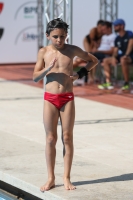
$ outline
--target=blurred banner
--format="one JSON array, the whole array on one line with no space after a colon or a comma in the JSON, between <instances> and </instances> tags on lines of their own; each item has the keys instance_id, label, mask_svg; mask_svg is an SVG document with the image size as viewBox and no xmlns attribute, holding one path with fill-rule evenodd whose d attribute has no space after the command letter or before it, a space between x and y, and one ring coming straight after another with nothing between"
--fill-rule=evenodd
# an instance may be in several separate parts
<instances>
[{"instance_id":1,"label":"blurred banner","mask_svg":"<svg viewBox=\"0 0 133 200\"><path fill-rule=\"evenodd\" d=\"M0 0L0 64L13 63L27 63L36 62L38 48L37 37L38 39L37 28L37 0ZM73 0L73 13L72 11L73 19L73 33L72 37L73 44L83 48L83 38L89 33L90 29L94 27L99 19L100 9L99 4L100 6L100 0L82 0L84 1L78 0ZM126 0L121 0L118 6L118 17L123 18L126 22L126 29L133 30L132 19L132 10L133 0L124 1ZM128 12L125 12L125 7Z\"/></svg>"},{"instance_id":2,"label":"blurred banner","mask_svg":"<svg viewBox=\"0 0 133 200\"><path fill-rule=\"evenodd\" d=\"M2 1L0 0L0 64L9 63L31 63L36 61L37 53L38 49L37 48L37 36L38 38L37 31L37 1L17 0L4 0Z\"/></svg>"},{"instance_id":3,"label":"blurred banner","mask_svg":"<svg viewBox=\"0 0 133 200\"><path fill-rule=\"evenodd\" d=\"M37 17L37 0L0 0L0 64L17 63L31 63L36 62L37 56L38 48ZM83 38L89 33L90 29L97 25L95 24L99 18L99 0L95 0L95 5L92 0L73 0L73 13L72 11L73 19L73 34L72 36L73 40L73 44L83 48Z\"/></svg>"}]
</instances>

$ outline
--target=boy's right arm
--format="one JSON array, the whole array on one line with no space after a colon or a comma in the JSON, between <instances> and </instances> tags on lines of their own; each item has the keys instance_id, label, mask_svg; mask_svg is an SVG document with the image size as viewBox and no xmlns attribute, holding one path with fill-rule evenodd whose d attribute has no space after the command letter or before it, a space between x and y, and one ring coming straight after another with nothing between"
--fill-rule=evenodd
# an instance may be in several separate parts
<instances>
[{"instance_id":1,"label":"boy's right arm","mask_svg":"<svg viewBox=\"0 0 133 200\"><path fill-rule=\"evenodd\" d=\"M56 61L56 59L55 59L52 61L47 69L45 67L44 59L44 55L46 50L43 48L41 48L38 53L37 61L34 69L33 75L33 79L36 83L37 82L44 78L49 71L53 68Z\"/></svg>"}]
</instances>

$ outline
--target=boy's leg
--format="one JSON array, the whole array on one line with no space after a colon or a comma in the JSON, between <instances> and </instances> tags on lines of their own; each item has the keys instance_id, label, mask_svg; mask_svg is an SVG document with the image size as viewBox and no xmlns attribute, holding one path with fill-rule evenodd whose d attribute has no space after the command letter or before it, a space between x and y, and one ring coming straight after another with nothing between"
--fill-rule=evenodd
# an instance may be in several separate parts
<instances>
[{"instance_id":1,"label":"boy's leg","mask_svg":"<svg viewBox=\"0 0 133 200\"><path fill-rule=\"evenodd\" d=\"M74 101L69 101L61 108L60 113L60 117L62 125L63 142L64 148L64 181L64 185L67 190L71 190L75 189L75 187L70 181L70 174L72 162L73 156L73 129L75 117L75 108Z\"/></svg>"},{"instance_id":2,"label":"boy's leg","mask_svg":"<svg viewBox=\"0 0 133 200\"><path fill-rule=\"evenodd\" d=\"M48 180L45 185L44 184L41 188L41 192L42 191L48 190L55 185L55 178L54 171L55 163L56 151L55 147L57 139L57 125L59 116L59 112L57 108L54 105L47 101L45 101L44 104L44 112L43 116L44 120L44 125L46 133L46 147L45 151L46 155L46 159L48 175Z\"/></svg>"}]
</instances>

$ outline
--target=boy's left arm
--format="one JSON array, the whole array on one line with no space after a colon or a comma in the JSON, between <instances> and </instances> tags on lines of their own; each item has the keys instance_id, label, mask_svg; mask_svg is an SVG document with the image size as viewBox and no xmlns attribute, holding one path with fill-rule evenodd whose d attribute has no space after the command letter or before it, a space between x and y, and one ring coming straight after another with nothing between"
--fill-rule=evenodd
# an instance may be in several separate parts
<instances>
[{"instance_id":1,"label":"boy's left arm","mask_svg":"<svg viewBox=\"0 0 133 200\"><path fill-rule=\"evenodd\" d=\"M74 56L77 56L86 61L87 63L87 65L85 67L88 69L86 70L91 70L93 68L98 64L98 60L95 56L90 53L88 53L84 51L80 48L79 47L75 47L75 53L76 55Z\"/></svg>"},{"instance_id":2,"label":"boy's left arm","mask_svg":"<svg viewBox=\"0 0 133 200\"><path fill-rule=\"evenodd\" d=\"M89 71L95 67L96 67L96 66L99 62L97 58L93 55L90 53L84 52L83 55L82 60L84 56L84 59L87 63L85 67L88 71Z\"/></svg>"},{"instance_id":3,"label":"boy's left arm","mask_svg":"<svg viewBox=\"0 0 133 200\"><path fill-rule=\"evenodd\" d=\"M97 58L90 53L88 53L79 48L80 47L75 46L75 56L77 56L86 61L87 62L86 66L81 68L75 75L69 77L74 80L79 79L89 74L88 73L88 72L95 67L96 67L96 66L99 62Z\"/></svg>"},{"instance_id":4,"label":"boy's left arm","mask_svg":"<svg viewBox=\"0 0 133 200\"><path fill-rule=\"evenodd\" d=\"M95 56L90 53L88 53L84 51L78 47L76 47L76 52L77 56L86 61L87 62L86 66L82 68L77 72L79 76L79 78L83 78L82 77L87 75L89 71L95 67L97 66L95 65L97 65L99 61L98 60Z\"/></svg>"}]
</instances>

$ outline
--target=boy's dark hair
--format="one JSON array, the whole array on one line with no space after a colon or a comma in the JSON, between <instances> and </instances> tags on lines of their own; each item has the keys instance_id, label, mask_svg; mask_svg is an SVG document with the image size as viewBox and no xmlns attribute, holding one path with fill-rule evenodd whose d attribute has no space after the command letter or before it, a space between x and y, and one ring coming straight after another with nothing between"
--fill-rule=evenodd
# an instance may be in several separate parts
<instances>
[{"instance_id":1,"label":"boy's dark hair","mask_svg":"<svg viewBox=\"0 0 133 200\"><path fill-rule=\"evenodd\" d=\"M108 28L112 28L112 22L106 21L103 23L103 26L106 26Z\"/></svg>"},{"instance_id":2,"label":"boy's dark hair","mask_svg":"<svg viewBox=\"0 0 133 200\"><path fill-rule=\"evenodd\" d=\"M102 20L99 20L97 23L97 25L101 25L106 21Z\"/></svg>"},{"instance_id":3,"label":"boy's dark hair","mask_svg":"<svg viewBox=\"0 0 133 200\"><path fill-rule=\"evenodd\" d=\"M54 19L50 21L47 25L46 29L46 33L49 35L51 31L52 31L56 28L60 28L65 30L67 34L68 30L68 26L70 25L66 25L68 24L61 19L59 18L56 19Z\"/></svg>"}]
</instances>

